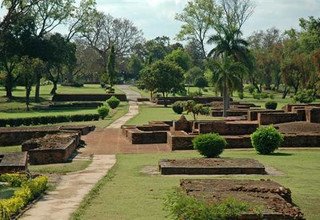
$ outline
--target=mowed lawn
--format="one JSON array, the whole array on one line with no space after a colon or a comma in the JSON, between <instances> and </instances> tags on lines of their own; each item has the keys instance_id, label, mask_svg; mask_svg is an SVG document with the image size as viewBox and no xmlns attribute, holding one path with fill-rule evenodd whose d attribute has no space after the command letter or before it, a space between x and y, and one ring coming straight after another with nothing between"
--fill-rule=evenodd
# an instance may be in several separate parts
<instances>
[{"instance_id":1,"label":"mowed lawn","mask_svg":"<svg viewBox=\"0 0 320 220\"><path fill-rule=\"evenodd\" d=\"M5 95L6 93L4 87L0 87L0 111L16 110L20 110L22 111L26 109L25 102L25 88L21 86L17 86L13 91L14 98L11 102L7 102ZM105 89L98 84L84 84L84 87L76 87L64 86L58 85L57 93L66 94L104 94L106 93ZM50 94L51 88L52 90L52 85L44 85L46 86L41 86L40 91L41 103L44 104L49 102L53 98ZM30 95L31 101L31 107L40 104L38 103L34 103L34 96L35 88L33 87ZM118 93L123 93L123 92L115 87L115 92Z\"/></svg>"},{"instance_id":2,"label":"mowed lawn","mask_svg":"<svg viewBox=\"0 0 320 220\"><path fill-rule=\"evenodd\" d=\"M180 115L175 113L169 105L168 107L158 106L140 105L139 108L139 114L127 122L126 123L126 124L131 125L137 125L148 124L149 121L164 121L177 120L182 116ZM196 118L199 120L210 120L214 119L213 117L209 116L198 115ZM193 120L193 117L191 113L185 115L188 120Z\"/></svg>"},{"instance_id":3,"label":"mowed lawn","mask_svg":"<svg viewBox=\"0 0 320 220\"><path fill-rule=\"evenodd\" d=\"M319 161L320 153L320 149L302 150L287 149L281 150L279 154L268 156L257 155L253 150L225 150L221 157L253 158L258 160L264 164L272 167L283 173L283 176L258 175L234 176L230 175L226 176L215 176L211 177L207 176L171 176L151 175L141 172L146 167L151 166L156 168L159 160L166 158L183 158L200 157L195 151L187 152L176 152L170 153L148 154L131 155L123 154L117 156L117 163L110 173L106 177L100 181L82 203L80 207L73 216L73 219L119 219L126 220L137 219L141 220L146 219L168 219L168 214L164 209L163 201L168 192L179 186L179 180L183 178L220 178L263 179L270 179L278 182L291 189L294 202L300 207L305 214L306 219L316 220L320 219L319 205L320 201L320 166Z\"/></svg>"}]
</instances>

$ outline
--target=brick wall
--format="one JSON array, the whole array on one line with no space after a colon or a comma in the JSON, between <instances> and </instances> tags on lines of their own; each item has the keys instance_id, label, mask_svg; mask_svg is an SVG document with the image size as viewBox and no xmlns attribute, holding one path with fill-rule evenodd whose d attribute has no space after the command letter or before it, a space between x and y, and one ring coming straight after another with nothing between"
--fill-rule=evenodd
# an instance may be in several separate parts
<instances>
[{"instance_id":1,"label":"brick wall","mask_svg":"<svg viewBox=\"0 0 320 220\"><path fill-rule=\"evenodd\" d=\"M283 123L290 122L299 121L299 118L297 114L295 113L289 113L285 112L287 113L258 113L258 121L260 125L266 125Z\"/></svg>"},{"instance_id":2,"label":"brick wall","mask_svg":"<svg viewBox=\"0 0 320 220\"><path fill-rule=\"evenodd\" d=\"M55 102L63 102L82 101L105 101L111 97L113 96L117 97L120 101L127 101L127 98L125 94L57 94L53 96L52 101Z\"/></svg>"}]
</instances>

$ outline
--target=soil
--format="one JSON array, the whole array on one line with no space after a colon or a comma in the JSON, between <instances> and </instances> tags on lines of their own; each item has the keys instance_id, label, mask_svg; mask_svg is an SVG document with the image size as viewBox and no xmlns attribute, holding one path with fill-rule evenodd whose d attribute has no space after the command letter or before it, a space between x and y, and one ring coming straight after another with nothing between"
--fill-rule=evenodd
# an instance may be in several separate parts
<instances>
[{"instance_id":1,"label":"soil","mask_svg":"<svg viewBox=\"0 0 320 220\"><path fill-rule=\"evenodd\" d=\"M187 195L194 196L195 198L202 199L209 203L215 203L220 202L228 198L233 198L250 204L261 209L264 219L303 219L303 214L299 208L292 203L291 193L290 189L284 187L276 182L268 180L249 180L215 179L204 179L200 180L194 179L186 179L180 181L180 186ZM261 219L253 210L249 210L248 213L244 213L241 219Z\"/></svg>"},{"instance_id":2,"label":"soil","mask_svg":"<svg viewBox=\"0 0 320 220\"><path fill-rule=\"evenodd\" d=\"M253 159L243 158L193 158L189 159L169 160L161 160L159 163L159 167L161 174L165 175L180 174L205 175L216 174L266 174L264 165Z\"/></svg>"},{"instance_id":3,"label":"soil","mask_svg":"<svg viewBox=\"0 0 320 220\"><path fill-rule=\"evenodd\" d=\"M291 122L287 123L277 124L274 126L282 133L320 133L320 124L316 123L312 123L306 122L300 121L302 122Z\"/></svg>"}]
</instances>

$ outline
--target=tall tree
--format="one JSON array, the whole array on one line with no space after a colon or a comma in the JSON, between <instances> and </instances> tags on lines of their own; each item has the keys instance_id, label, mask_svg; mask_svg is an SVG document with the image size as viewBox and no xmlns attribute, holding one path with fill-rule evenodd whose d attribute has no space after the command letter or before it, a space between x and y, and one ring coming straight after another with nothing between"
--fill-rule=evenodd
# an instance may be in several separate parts
<instances>
[{"instance_id":1,"label":"tall tree","mask_svg":"<svg viewBox=\"0 0 320 220\"><path fill-rule=\"evenodd\" d=\"M234 62L234 59L231 57L224 57L217 61L211 60L208 65L208 66L212 73L208 77L208 81L210 82L217 87L221 92L222 90L223 98L223 117L227 117L227 109L229 109L229 107L230 97L229 92L235 89L240 89L241 81L240 76L247 71L246 67L242 64L238 62Z\"/></svg>"},{"instance_id":2,"label":"tall tree","mask_svg":"<svg viewBox=\"0 0 320 220\"><path fill-rule=\"evenodd\" d=\"M193 40L198 42L201 48L203 54L206 56L206 52L205 45L209 34L214 24L219 18L222 12L220 7L214 1L210 0L193 0L188 2L182 13L176 15L175 19L179 21L184 22L179 33L177 36L177 39L182 40Z\"/></svg>"},{"instance_id":3,"label":"tall tree","mask_svg":"<svg viewBox=\"0 0 320 220\"><path fill-rule=\"evenodd\" d=\"M177 48L179 49L174 50L170 53L167 56L166 54L165 60L170 61L176 64L181 67L184 71L184 72L188 71L191 65L191 59L188 53L183 50L185 49Z\"/></svg>"}]
</instances>

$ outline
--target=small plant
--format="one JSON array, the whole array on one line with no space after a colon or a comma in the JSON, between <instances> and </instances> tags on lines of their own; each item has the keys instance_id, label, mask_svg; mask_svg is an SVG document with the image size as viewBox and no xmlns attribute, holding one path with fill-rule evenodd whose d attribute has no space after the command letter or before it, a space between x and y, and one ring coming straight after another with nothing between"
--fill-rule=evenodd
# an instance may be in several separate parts
<instances>
[{"instance_id":1,"label":"small plant","mask_svg":"<svg viewBox=\"0 0 320 220\"><path fill-rule=\"evenodd\" d=\"M177 114L182 114L182 113L184 109L184 102L180 101L176 101L172 106L173 111Z\"/></svg>"},{"instance_id":2,"label":"small plant","mask_svg":"<svg viewBox=\"0 0 320 220\"><path fill-rule=\"evenodd\" d=\"M267 126L269 127L261 127L256 130L251 136L251 142L253 146L259 154L266 155L273 153L279 147L280 147L284 139L282 134L272 126Z\"/></svg>"},{"instance_id":3,"label":"small plant","mask_svg":"<svg viewBox=\"0 0 320 220\"><path fill-rule=\"evenodd\" d=\"M105 105L101 105L103 106L98 107L98 110L97 108L98 113L102 119L103 119L108 116L109 112L109 108Z\"/></svg>"},{"instance_id":4,"label":"small plant","mask_svg":"<svg viewBox=\"0 0 320 220\"><path fill-rule=\"evenodd\" d=\"M268 93L261 93L260 95L261 99L265 99L269 97Z\"/></svg>"},{"instance_id":5,"label":"small plant","mask_svg":"<svg viewBox=\"0 0 320 220\"><path fill-rule=\"evenodd\" d=\"M273 110L277 109L277 102L273 101L269 101L265 103L265 108L268 109Z\"/></svg>"},{"instance_id":6,"label":"small plant","mask_svg":"<svg viewBox=\"0 0 320 220\"><path fill-rule=\"evenodd\" d=\"M194 149L198 150L199 153L204 156L208 158L218 157L223 151L225 147L227 144L226 140L218 134L212 133L208 134L201 134L197 136L197 137L193 139L193 145Z\"/></svg>"},{"instance_id":7,"label":"small plant","mask_svg":"<svg viewBox=\"0 0 320 220\"><path fill-rule=\"evenodd\" d=\"M316 100L316 98L314 94L315 94L314 90L310 89L306 90L302 90L298 92L297 93L293 98L295 102L306 103L311 103Z\"/></svg>"},{"instance_id":8,"label":"small plant","mask_svg":"<svg viewBox=\"0 0 320 220\"><path fill-rule=\"evenodd\" d=\"M113 109L114 109L118 107L120 103L120 100L114 96L111 97L106 101L112 110Z\"/></svg>"},{"instance_id":9,"label":"small plant","mask_svg":"<svg viewBox=\"0 0 320 220\"><path fill-rule=\"evenodd\" d=\"M275 97L275 96L272 92L269 96L269 98L273 100Z\"/></svg>"}]
</instances>

